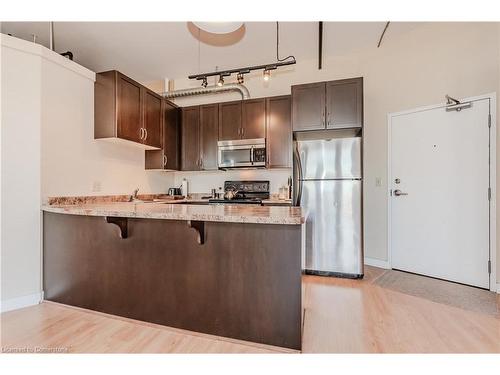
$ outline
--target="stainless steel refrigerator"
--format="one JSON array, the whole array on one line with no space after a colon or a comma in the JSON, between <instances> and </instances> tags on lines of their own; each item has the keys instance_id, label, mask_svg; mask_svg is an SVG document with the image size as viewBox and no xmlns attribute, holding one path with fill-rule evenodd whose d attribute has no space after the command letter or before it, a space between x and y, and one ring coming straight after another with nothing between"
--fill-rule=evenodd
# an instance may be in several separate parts
<instances>
[{"instance_id":1,"label":"stainless steel refrigerator","mask_svg":"<svg viewBox=\"0 0 500 375\"><path fill-rule=\"evenodd\" d=\"M294 133L294 204L303 208L307 216L305 226L305 259L304 263L305 273L310 274L356 278L363 277L363 234L362 203L362 139L356 131L345 131Z\"/></svg>"}]
</instances>

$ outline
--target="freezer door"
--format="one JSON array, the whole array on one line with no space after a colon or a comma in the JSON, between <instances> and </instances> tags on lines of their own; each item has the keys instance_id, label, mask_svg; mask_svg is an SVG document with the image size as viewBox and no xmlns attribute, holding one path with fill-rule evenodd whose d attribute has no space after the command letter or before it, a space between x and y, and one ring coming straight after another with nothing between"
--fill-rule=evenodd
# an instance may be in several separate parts
<instances>
[{"instance_id":1,"label":"freezer door","mask_svg":"<svg viewBox=\"0 0 500 375\"><path fill-rule=\"evenodd\" d=\"M316 181L302 181L301 207L307 212L306 227L306 241L305 245L306 253L305 266L306 270L345 274L354 276L363 274L362 216L362 180L318 180Z\"/></svg>"},{"instance_id":2,"label":"freezer door","mask_svg":"<svg viewBox=\"0 0 500 375\"><path fill-rule=\"evenodd\" d=\"M362 178L361 153L361 137L352 137L350 138L340 138L313 140L307 140L297 141L298 161L300 159L302 179L326 179L349 178Z\"/></svg>"}]
</instances>

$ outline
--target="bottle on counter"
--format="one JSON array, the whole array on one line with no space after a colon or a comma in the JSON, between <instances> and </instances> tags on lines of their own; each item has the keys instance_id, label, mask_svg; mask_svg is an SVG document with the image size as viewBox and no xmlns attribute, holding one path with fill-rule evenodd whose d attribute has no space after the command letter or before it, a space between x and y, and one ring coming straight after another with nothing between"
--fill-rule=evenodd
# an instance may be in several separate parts
<instances>
[{"instance_id":1,"label":"bottle on counter","mask_svg":"<svg viewBox=\"0 0 500 375\"><path fill-rule=\"evenodd\" d=\"M181 186L181 194L185 197L189 196L188 195L188 182L186 178L183 178Z\"/></svg>"}]
</instances>

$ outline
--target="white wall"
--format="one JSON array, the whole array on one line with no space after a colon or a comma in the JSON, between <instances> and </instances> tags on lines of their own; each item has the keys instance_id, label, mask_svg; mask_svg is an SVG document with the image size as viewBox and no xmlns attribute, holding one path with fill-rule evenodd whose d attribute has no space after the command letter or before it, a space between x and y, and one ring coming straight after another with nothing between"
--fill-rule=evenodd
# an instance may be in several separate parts
<instances>
[{"instance_id":1,"label":"white wall","mask_svg":"<svg viewBox=\"0 0 500 375\"><path fill-rule=\"evenodd\" d=\"M94 140L94 73L91 78L75 73L50 60L44 60L42 67L42 76L44 91L42 98L43 123L42 136L42 198L50 196L84 195L129 194L138 187L141 193L153 193L166 192L173 179L173 175L159 171L145 171L144 166L144 150L139 147L128 145L124 143L113 143L103 140Z\"/></svg>"},{"instance_id":2,"label":"white wall","mask_svg":"<svg viewBox=\"0 0 500 375\"><path fill-rule=\"evenodd\" d=\"M418 27L407 34L397 37L392 36L389 29L381 48L377 49L375 39L373 47L345 56L323 60L323 70L317 71L317 60L299 61L297 65L274 73L269 83L264 83L260 73L246 78L245 83L253 97L289 94L291 85L303 83L360 76L364 76L365 162L365 187L364 192L365 212L365 247L367 257L382 260L387 260L387 127L387 113L443 102L445 94L460 98L499 91L499 32L497 23L429 23ZM238 99L237 93L217 96L177 99L180 106L234 99ZM196 86L200 83L181 78L175 81L175 89ZM382 177L383 187L374 186L376 177ZM497 267L500 275L500 261ZM500 255L500 245L496 250Z\"/></svg>"},{"instance_id":3,"label":"white wall","mask_svg":"<svg viewBox=\"0 0 500 375\"><path fill-rule=\"evenodd\" d=\"M93 140L94 123L93 118L94 73L39 45L1 34L1 93L2 115L1 164L2 168L1 225L1 289L2 311L35 303L40 299L41 286L40 204L49 196L95 195L106 194L128 194L138 186L143 193L164 192L173 184L174 175L162 172L144 170L144 149ZM100 185L100 189L94 189L95 185Z\"/></svg>"},{"instance_id":4,"label":"white wall","mask_svg":"<svg viewBox=\"0 0 500 375\"><path fill-rule=\"evenodd\" d=\"M4 45L2 35L1 60L1 213L1 290L2 311L9 309L16 298L26 299L30 301L38 299L41 288L40 277L40 129L41 107L40 99L41 85L41 59L29 49L25 52Z\"/></svg>"}]
</instances>

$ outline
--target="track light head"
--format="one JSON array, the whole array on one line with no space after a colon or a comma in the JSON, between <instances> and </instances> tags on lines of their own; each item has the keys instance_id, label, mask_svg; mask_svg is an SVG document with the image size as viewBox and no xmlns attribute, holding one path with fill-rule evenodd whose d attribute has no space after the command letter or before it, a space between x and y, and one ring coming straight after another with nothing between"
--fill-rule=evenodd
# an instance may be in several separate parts
<instances>
[{"instance_id":1,"label":"track light head","mask_svg":"<svg viewBox=\"0 0 500 375\"><path fill-rule=\"evenodd\" d=\"M217 83L217 87L218 86L220 87L224 85L224 79L222 75L221 76L220 74L219 79Z\"/></svg>"},{"instance_id":2,"label":"track light head","mask_svg":"<svg viewBox=\"0 0 500 375\"><path fill-rule=\"evenodd\" d=\"M263 77L264 81L269 81L270 79L270 70L266 69L265 69L263 73Z\"/></svg>"},{"instance_id":3,"label":"track light head","mask_svg":"<svg viewBox=\"0 0 500 375\"><path fill-rule=\"evenodd\" d=\"M206 88L208 84L207 78L205 76L202 81L202 84L201 84L203 88Z\"/></svg>"},{"instance_id":4,"label":"track light head","mask_svg":"<svg viewBox=\"0 0 500 375\"><path fill-rule=\"evenodd\" d=\"M243 84L244 82L244 77L242 73L238 73L237 76L237 83L239 84Z\"/></svg>"}]
</instances>

